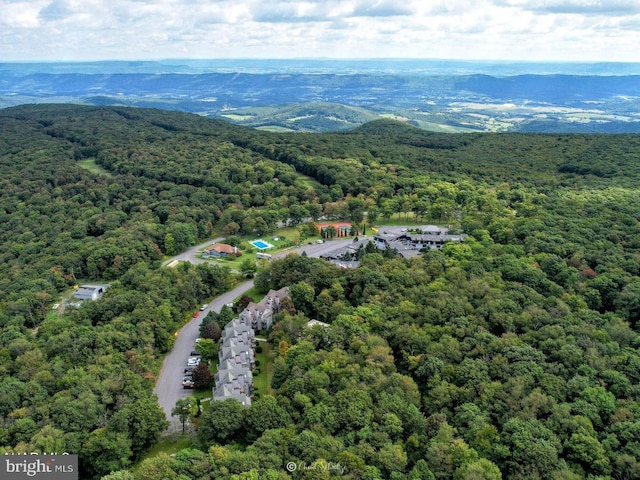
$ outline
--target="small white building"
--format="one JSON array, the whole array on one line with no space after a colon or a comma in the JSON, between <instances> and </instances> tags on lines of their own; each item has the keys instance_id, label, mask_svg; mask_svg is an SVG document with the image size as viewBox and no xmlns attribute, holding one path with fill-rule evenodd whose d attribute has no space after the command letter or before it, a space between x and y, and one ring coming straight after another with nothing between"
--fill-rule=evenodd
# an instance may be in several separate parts
<instances>
[{"instance_id":1,"label":"small white building","mask_svg":"<svg viewBox=\"0 0 640 480\"><path fill-rule=\"evenodd\" d=\"M105 291L108 287L108 285L80 285L76 290L73 296L80 300L90 300L94 301L99 299L103 295Z\"/></svg>"}]
</instances>

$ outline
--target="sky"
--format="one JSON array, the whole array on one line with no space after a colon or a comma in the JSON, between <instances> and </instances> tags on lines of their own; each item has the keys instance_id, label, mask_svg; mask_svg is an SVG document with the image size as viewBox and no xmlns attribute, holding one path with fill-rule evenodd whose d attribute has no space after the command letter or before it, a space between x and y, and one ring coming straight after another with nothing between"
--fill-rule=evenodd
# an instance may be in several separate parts
<instances>
[{"instance_id":1,"label":"sky","mask_svg":"<svg viewBox=\"0 0 640 480\"><path fill-rule=\"evenodd\" d=\"M640 0L171 0L0 0L0 61L67 61L250 58L406 58L541 61L605 61L640 62Z\"/></svg>"}]
</instances>

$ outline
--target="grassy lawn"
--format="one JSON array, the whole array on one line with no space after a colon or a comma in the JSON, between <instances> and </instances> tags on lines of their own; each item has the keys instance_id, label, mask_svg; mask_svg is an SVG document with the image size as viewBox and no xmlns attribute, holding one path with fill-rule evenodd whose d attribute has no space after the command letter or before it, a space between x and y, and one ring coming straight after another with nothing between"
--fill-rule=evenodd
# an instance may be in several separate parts
<instances>
[{"instance_id":1,"label":"grassy lawn","mask_svg":"<svg viewBox=\"0 0 640 480\"><path fill-rule=\"evenodd\" d=\"M269 264L267 259L257 259L256 254L260 252L272 255L303 244L314 243L322 238L320 234L307 237L301 239L297 226L277 229L275 233L261 237L253 235L247 236L236 235L242 240L239 249L243 254L238 257L233 256L216 258L208 258L209 262L230 268L231 270L240 271L242 263L247 259L257 263L258 269ZM272 245L273 247L261 250L251 244L250 242L258 239L262 240ZM394 225L394 219L389 223ZM406 224L406 222L397 224ZM411 224L416 222L408 222Z\"/></svg>"},{"instance_id":2,"label":"grassy lawn","mask_svg":"<svg viewBox=\"0 0 640 480\"><path fill-rule=\"evenodd\" d=\"M204 388L193 389L192 394L192 395L195 399L199 399L201 401L204 399L210 399L213 395L213 384L210 386L212 387Z\"/></svg>"},{"instance_id":3,"label":"grassy lawn","mask_svg":"<svg viewBox=\"0 0 640 480\"><path fill-rule=\"evenodd\" d=\"M291 245L291 241L287 238L278 234L261 237L257 237L256 235L246 236L236 235L242 240L238 248L241 251L242 255L238 257L233 256L214 258L209 259L234 269L234 265L239 268L242 262L248 258L256 261L256 253L261 252L271 254ZM261 250L249 243L258 239L262 240L272 245L273 247Z\"/></svg>"},{"instance_id":4,"label":"grassy lawn","mask_svg":"<svg viewBox=\"0 0 640 480\"><path fill-rule=\"evenodd\" d=\"M401 226L424 225L440 225L453 223L453 220L445 221L424 217L420 218L416 217L414 213L411 212L407 213L399 213L393 214L391 218L387 220L380 218L377 222L378 226L382 225L391 226Z\"/></svg>"},{"instance_id":5,"label":"grassy lawn","mask_svg":"<svg viewBox=\"0 0 640 480\"><path fill-rule=\"evenodd\" d=\"M235 113L237 114L224 114L220 116L222 116L231 119L229 120L240 121L244 121L255 117L255 115L247 113L248 114L239 114Z\"/></svg>"},{"instance_id":6,"label":"grassy lawn","mask_svg":"<svg viewBox=\"0 0 640 480\"><path fill-rule=\"evenodd\" d=\"M45 320L54 320L62 316L61 312L62 312L64 308L61 304L56 310L49 308Z\"/></svg>"},{"instance_id":7,"label":"grassy lawn","mask_svg":"<svg viewBox=\"0 0 640 480\"><path fill-rule=\"evenodd\" d=\"M254 376L254 386L255 392L260 394L261 396L267 394L273 394L274 392L271 386L271 382L273 375L273 357L270 344L266 342L257 342L263 349L262 353L256 353L256 358L259 362L260 374Z\"/></svg>"},{"instance_id":8,"label":"grassy lawn","mask_svg":"<svg viewBox=\"0 0 640 480\"><path fill-rule=\"evenodd\" d=\"M264 294L257 291L255 286L245 292L245 294L249 296L254 302L258 303L264 296Z\"/></svg>"},{"instance_id":9,"label":"grassy lawn","mask_svg":"<svg viewBox=\"0 0 640 480\"><path fill-rule=\"evenodd\" d=\"M287 248L294 246L294 242L298 234L297 229L293 228L279 229L276 234L262 237L260 239L272 245L273 247L261 250L249 243L259 238L254 235L250 236L239 236L242 241L239 248L243 255L237 257L233 256L216 258L207 259L212 263L227 267L233 270L237 271L241 270L242 263L248 259L257 264L259 268L268 264L268 259L258 259L256 254L260 252L272 255Z\"/></svg>"},{"instance_id":10,"label":"grassy lawn","mask_svg":"<svg viewBox=\"0 0 640 480\"><path fill-rule=\"evenodd\" d=\"M298 173L297 176L298 176L298 180L301 184L310 188L316 188L320 185L319 182L312 178L303 174Z\"/></svg>"},{"instance_id":11,"label":"grassy lawn","mask_svg":"<svg viewBox=\"0 0 640 480\"><path fill-rule=\"evenodd\" d=\"M78 166L94 174L108 176L111 178L112 174L95 163L95 159L91 158L92 159L86 159L78 161Z\"/></svg>"},{"instance_id":12,"label":"grassy lawn","mask_svg":"<svg viewBox=\"0 0 640 480\"><path fill-rule=\"evenodd\" d=\"M417 220L413 213L409 213L408 215L405 213L398 214L394 214L389 220L379 219L377 223L380 225L395 226L423 225L425 222Z\"/></svg>"},{"instance_id":13,"label":"grassy lawn","mask_svg":"<svg viewBox=\"0 0 640 480\"><path fill-rule=\"evenodd\" d=\"M183 449L188 448L191 444L191 436L175 433L170 435L161 437L158 441L143 457L139 462L131 467L131 471L136 475L139 471L140 465L145 459L154 457L161 453L165 453L169 455L173 454Z\"/></svg>"},{"instance_id":14,"label":"grassy lawn","mask_svg":"<svg viewBox=\"0 0 640 480\"><path fill-rule=\"evenodd\" d=\"M258 130L268 131L273 132L295 132L295 130L281 126L277 125L266 125L264 126L260 126L255 128Z\"/></svg>"}]
</instances>

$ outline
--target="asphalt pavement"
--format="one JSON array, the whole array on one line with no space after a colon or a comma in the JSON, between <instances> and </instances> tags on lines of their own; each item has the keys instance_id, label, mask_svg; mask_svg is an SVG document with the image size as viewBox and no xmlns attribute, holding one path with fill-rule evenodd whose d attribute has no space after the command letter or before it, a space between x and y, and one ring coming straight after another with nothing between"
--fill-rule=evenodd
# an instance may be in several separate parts
<instances>
[{"instance_id":1,"label":"asphalt pavement","mask_svg":"<svg viewBox=\"0 0 640 480\"><path fill-rule=\"evenodd\" d=\"M178 331L172 351L166 356L153 392L158 396L159 404L164 411L167 419L170 423L169 433L182 428L179 418L171 416L171 411L175 406L178 399L183 398L191 394L191 390L182 388L183 373L189 356L195 345L195 341L199 336L199 328L202 318L211 311L219 312L224 305L233 301L253 286L253 281L249 280L240 284L232 290L221 295L210 302L208 308L200 313L197 318L193 318Z\"/></svg>"},{"instance_id":2,"label":"asphalt pavement","mask_svg":"<svg viewBox=\"0 0 640 480\"><path fill-rule=\"evenodd\" d=\"M325 241L323 243L319 244L315 242L304 244L287 251L282 251L275 255L276 259L293 252L300 254L305 251L308 257L320 257L320 256L347 245L353 242L353 238L349 237L350 238L342 238Z\"/></svg>"}]
</instances>

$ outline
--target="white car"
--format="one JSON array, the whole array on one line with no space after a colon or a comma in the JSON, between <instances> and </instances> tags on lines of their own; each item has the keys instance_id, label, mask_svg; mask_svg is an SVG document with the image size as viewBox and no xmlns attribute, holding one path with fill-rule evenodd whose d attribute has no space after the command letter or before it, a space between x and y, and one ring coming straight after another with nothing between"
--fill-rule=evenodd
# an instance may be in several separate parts
<instances>
[{"instance_id":1,"label":"white car","mask_svg":"<svg viewBox=\"0 0 640 480\"><path fill-rule=\"evenodd\" d=\"M187 364L187 366L198 366L200 362L200 358L198 357L189 357Z\"/></svg>"},{"instance_id":2,"label":"white car","mask_svg":"<svg viewBox=\"0 0 640 480\"><path fill-rule=\"evenodd\" d=\"M200 307L200 311L204 311L207 307L208 308L209 305L208 304L204 304Z\"/></svg>"}]
</instances>

